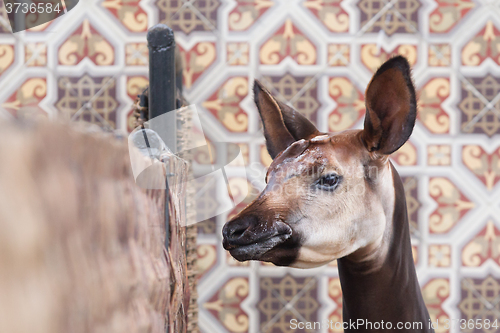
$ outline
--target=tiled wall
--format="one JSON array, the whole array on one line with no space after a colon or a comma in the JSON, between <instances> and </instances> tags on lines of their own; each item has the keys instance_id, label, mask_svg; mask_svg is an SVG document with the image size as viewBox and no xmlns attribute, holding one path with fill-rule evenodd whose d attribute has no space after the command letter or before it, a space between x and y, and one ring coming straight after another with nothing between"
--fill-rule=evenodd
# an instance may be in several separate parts
<instances>
[{"instance_id":1,"label":"tiled wall","mask_svg":"<svg viewBox=\"0 0 500 333\"><path fill-rule=\"evenodd\" d=\"M132 127L130 107L135 96L147 82L147 51L145 31L160 20L175 29L184 64L185 97L201 111L208 140L239 143L248 166L261 171L269 163L250 89L254 78L260 78L279 98L292 104L325 132L361 127L364 114L364 90L375 69L393 54L403 54L410 61L419 95L420 114L411 140L392 158L405 183L417 271L432 319L500 319L500 150L500 1L476 0L283 0L279 1L259 0L83 0L71 13L45 26L13 35L2 29L0 36L0 115L19 117L61 117L86 120L125 130ZM220 231L227 218L225 214L200 224L198 249L201 274L199 281L200 328L202 332L291 332L289 321L341 320L341 293L335 264L312 270L278 268L257 262L237 263L222 249ZM242 176L242 166L233 168L229 175L234 186L247 182ZM207 193L197 199L200 204L210 205L214 197ZM250 173L252 184L259 189L263 180ZM2 13L0 22L6 23L6 14ZM244 206L247 199L231 215Z\"/></svg>"}]
</instances>

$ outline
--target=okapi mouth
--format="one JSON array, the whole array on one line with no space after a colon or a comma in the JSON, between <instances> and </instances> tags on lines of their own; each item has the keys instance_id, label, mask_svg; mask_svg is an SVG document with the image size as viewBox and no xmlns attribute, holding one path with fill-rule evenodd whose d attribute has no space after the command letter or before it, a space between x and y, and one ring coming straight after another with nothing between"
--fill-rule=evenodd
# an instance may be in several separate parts
<instances>
[{"instance_id":1,"label":"okapi mouth","mask_svg":"<svg viewBox=\"0 0 500 333\"><path fill-rule=\"evenodd\" d=\"M287 224L281 221L273 222L273 226L264 230L251 230L254 228L250 228L243 231L238 229L234 230L227 223L223 231L223 246L237 261L256 260L265 260L266 254L275 248L284 243L292 237L293 232L291 227Z\"/></svg>"},{"instance_id":2,"label":"okapi mouth","mask_svg":"<svg viewBox=\"0 0 500 333\"><path fill-rule=\"evenodd\" d=\"M270 251L287 241L291 237L291 233L281 234L272 237L252 244L235 247L229 250L230 254L238 261L256 260L263 260L265 255Z\"/></svg>"}]
</instances>

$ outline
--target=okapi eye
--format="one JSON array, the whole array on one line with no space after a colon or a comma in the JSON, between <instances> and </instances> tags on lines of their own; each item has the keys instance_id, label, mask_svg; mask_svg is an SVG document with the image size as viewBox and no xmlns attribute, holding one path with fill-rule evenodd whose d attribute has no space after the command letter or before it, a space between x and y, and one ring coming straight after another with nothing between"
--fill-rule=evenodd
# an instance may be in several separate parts
<instances>
[{"instance_id":1,"label":"okapi eye","mask_svg":"<svg viewBox=\"0 0 500 333\"><path fill-rule=\"evenodd\" d=\"M328 191L332 191L336 188L339 183L341 177L335 174L328 174L318 179L315 183L315 184L319 189Z\"/></svg>"}]
</instances>

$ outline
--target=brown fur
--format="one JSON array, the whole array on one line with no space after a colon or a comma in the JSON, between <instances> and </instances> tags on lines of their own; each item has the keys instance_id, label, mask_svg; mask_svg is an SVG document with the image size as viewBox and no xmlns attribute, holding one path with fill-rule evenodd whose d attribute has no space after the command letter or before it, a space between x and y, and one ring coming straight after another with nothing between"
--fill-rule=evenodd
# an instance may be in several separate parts
<instances>
[{"instance_id":1,"label":"brown fur","mask_svg":"<svg viewBox=\"0 0 500 333\"><path fill-rule=\"evenodd\" d=\"M422 329L413 329L408 332L427 331L429 316L422 298L413 264L404 192L400 178L388 159L388 155L400 148L410 136L416 119L416 99L408 62L402 57L395 57L388 61L376 72L367 89L366 96L367 111L363 130L351 130L335 134L323 134L311 127L311 123L294 115L295 111L278 103L269 92L256 83L255 97L264 125L264 131L269 152L274 159L266 176L267 186L258 198L223 227L224 247L238 260L258 260L272 262L277 265L305 268L322 265L339 258L339 271L344 299L344 321L362 319L374 322L391 321L394 326L399 322L421 322Z\"/></svg>"}]
</instances>

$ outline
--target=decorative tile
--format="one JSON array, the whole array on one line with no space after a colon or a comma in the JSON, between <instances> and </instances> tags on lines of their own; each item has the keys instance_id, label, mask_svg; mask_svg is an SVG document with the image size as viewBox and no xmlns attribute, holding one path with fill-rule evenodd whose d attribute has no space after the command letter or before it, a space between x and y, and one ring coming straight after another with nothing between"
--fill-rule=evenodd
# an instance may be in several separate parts
<instances>
[{"instance_id":1,"label":"decorative tile","mask_svg":"<svg viewBox=\"0 0 500 333\"><path fill-rule=\"evenodd\" d=\"M328 294L331 299L335 302L336 307L334 311L328 316L328 321L335 323L342 323L342 291L339 277L334 278L330 278L328 282ZM334 323L333 327L329 327L328 332L337 333L342 333L344 329L337 327Z\"/></svg>"},{"instance_id":2,"label":"decorative tile","mask_svg":"<svg viewBox=\"0 0 500 333\"><path fill-rule=\"evenodd\" d=\"M451 44L429 44L428 53L429 51L428 62L428 66L439 67L443 67L450 66L451 62Z\"/></svg>"},{"instance_id":3,"label":"decorative tile","mask_svg":"<svg viewBox=\"0 0 500 333\"><path fill-rule=\"evenodd\" d=\"M128 30L132 32L142 32L147 31L148 25L148 18L146 12L142 9L140 5L141 0L105 0L100 4L105 8L114 16L118 19L119 22Z\"/></svg>"},{"instance_id":4,"label":"decorative tile","mask_svg":"<svg viewBox=\"0 0 500 333\"><path fill-rule=\"evenodd\" d=\"M313 322L318 320L318 310L320 306L317 300L317 282L314 277L300 278L287 275L282 278L262 277L260 280L260 291L259 300L257 306L260 316L260 332L292 332L290 325L290 320Z\"/></svg>"},{"instance_id":5,"label":"decorative tile","mask_svg":"<svg viewBox=\"0 0 500 333\"><path fill-rule=\"evenodd\" d=\"M438 207L434 211L429 218L429 233L445 233L452 229L465 214L470 210L475 207L475 204L468 199L448 178L440 177L434 177L429 180L429 194L436 203Z\"/></svg>"},{"instance_id":6,"label":"decorative tile","mask_svg":"<svg viewBox=\"0 0 500 333\"><path fill-rule=\"evenodd\" d=\"M0 76L12 65L14 61L15 49L14 45L8 44L0 44Z\"/></svg>"},{"instance_id":7,"label":"decorative tile","mask_svg":"<svg viewBox=\"0 0 500 333\"><path fill-rule=\"evenodd\" d=\"M214 267L217 261L217 246L209 244L199 244L197 247L197 268L198 270L197 275L197 279L202 279L205 275L208 272Z\"/></svg>"},{"instance_id":8,"label":"decorative tile","mask_svg":"<svg viewBox=\"0 0 500 333\"><path fill-rule=\"evenodd\" d=\"M483 324L487 319L492 326L496 322L497 328L490 326L490 328L471 330L467 330L464 332L486 332L490 333L497 332L500 325L498 317L498 313L500 312L500 304L498 301L498 295L500 295L500 280L490 275L482 279L476 278L463 278L461 282L461 300L458 306L461 313L461 318L467 320L465 321L480 319Z\"/></svg>"},{"instance_id":9,"label":"decorative tile","mask_svg":"<svg viewBox=\"0 0 500 333\"><path fill-rule=\"evenodd\" d=\"M149 66L149 51L146 43L128 43L125 47L125 51L126 65L131 66Z\"/></svg>"},{"instance_id":10,"label":"decorative tile","mask_svg":"<svg viewBox=\"0 0 500 333\"><path fill-rule=\"evenodd\" d=\"M348 32L349 28L349 16L345 10L341 6L341 0L306 0L303 4L303 6L310 10L329 31L337 33Z\"/></svg>"},{"instance_id":11,"label":"decorative tile","mask_svg":"<svg viewBox=\"0 0 500 333\"><path fill-rule=\"evenodd\" d=\"M331 66L345 66L349 64L350 62L350 46L347 44L329 44L328 47L328 65Z\"/></svg>"},{"instance_id":12,"label":"decorative tile","mask_svg":"<svg viewBox=\"0 0 500 333\"><path fill-rule=\"evenodd\" d=\"M72 65L76 65L82 60L87 57L98 66L105 66L114 64L115 60L113 46L92 27L88 19L85 19L83 22L58 49L58 60L59 64L68 66Z\"/></svg>"},{"instance_id":13,"label":"decorative tile","mask_svg":"<svg viewBox=\"0 0 500 333\"><path fill-rule=\"evenodd\" d=\"M227 64L233 66L245 66L249 64L249 52L250 48L249 44L245 42L239 43L227 43Z\"/></svg>"},{"instance_id":14,"label":"decorative tile","mask_svg":"<svg viewBox=\"0 0 500 333\"><path fill-rule=\"evenodd\" d=\"M481 115L480 114L486 106L485 101L491 102L500 92L500 79L488 74L483 78L467 78L469 84L462 84L461 95L462 99L458 106L461 112L461 129L463 133L483 133L491 137L495 134L500 133L500 119L492 110L488 110L485 114ZM500 99L494 105L494 110L500 110ZM469 88L470 83L474 88ZM476 90L481 95L477 96Z\"/></svg>"},{"instance_id":15,"label":"decorative tile","mask_svg":"<svg viewBox=\"0 0 500 333\"><path fill-rule=\"evenodd\" d=\"M365 44L361 46L361 61L368 69L374 73L382 64L390 58L396 55L401 55L406 57L411 66L415 65L417 61L417 46L408 44L400 45L395 48L391 51L387 51L376 44Z\"/></svg>"},{"instance_id":16,"label":"decorative tile","mask_svg":"<svg viewBox=\"0 0 500 333\"><path fill-rule=\"evenodd\" d=\"M409 139L403 146L399 148L397 152L393 153L390 159L398 165L402 166L406 166L417 165L418 159L417 149L414 144L413 145Z\"/></svg>"},{"instance_id":17,"label":"decorative tile","mask_svg":"<svg viewBox=\"0 0 500 333\"><path fill-rule=\"evenodd\" d=\"M31 67L42 67L47 65L47 47L45 43L26 43L25 46L25 60L26 66Z\"/></svg>"},{"instance_id":18,"label":"decorative tile","mask_svg":"<svg viewBox=\"0 0 500 333\"><path fill-rule=\"evenodd\" d=\"M403 184L405 192L406 204L407 205L408 217L410 225L410 230L418 230L418 219L419 211L421 204L418 199L418 178L412 177L406 176L408 177L401 177Z\"/></svg>"},{"instance_id":19,"label":"decorative tile","mask_svg":"<svg viewBox=\"0 0 500 333\"><path fill-rule=\"evenodd\" d=\"M239 76L230 78L217 89L202 105L220 121L228 131L235 132L245 132L248 128L248 115L240 106L240 102L246 97L249 91L248 77Z\"/></svg>"},{"instance_id":20,"label":"decorative tile","mask_svg":"<svg viewBox=\"0 0 500 333\"><path fill-rule=\"evenodd\" d=\"M430 14L429 19L429 28L431 33L444 33L448 32L459 23L470 10L477 5L471 0L436 0L437 8Z\"/></svg>"},{"instance_id":21,"label":"decorative tile","mask_svg":"<svg viewBox=\"0 0 500 333\"><path fill-rule=\"evenodd\" d=\"M446 328L447 320L450 320L450 317L446 311L442 307L444 302L450 295L450 283L448 279L442 278L435 278L426 283L422 288L423 298L425 302L432 322L434 323L438 322L439 326L435 330L436 333L449 332Z\"/></svg>"},{"instance_id":22,"label":"decorative tile","mask_svg":"<svg viewBox=\"0 0 500 333\"><path fill-rule=\"evenodd\" d=\"M442 109L442 104L450 95L450 80L447 78L434 78L430 80L420 89L418 102L419 106L418 120L433 134L441 134L448 133L450 129L450 119L448 114Z\"/></svg>"},{"instance_id":23,"label":"decorative tile","mask_svg":"<svg viewBox=\"0 0 500 333\"><path fill-rule=\"evenodd\" d=\"M494 224L492 220L488 220L484 228L479 233L472 237L471 241L464 246L462 252L462 266L475 267L480 266L488 260L490 259L497 263L500 263L500 232Z\"/></svg>"},{"instance_id":24,"label":"decorative tile","mask_svg":"<svg viewBox=\"0 0 500 333\"><path fill-rule=\"evenodd\" d=\"M500 148L496 150L491 154L489 154L481 147L477 145L465 145L462 150L462 160L464 164L486 187L490 192L494 188L500 179Z\"/></svg>"},{"instance_id":25,"label":"decorative tile","mask_svg":"<svg viewBox=\"0 0 500 333\"><path fill-rule=\"evenodd\" d=\"M357 5L360 10L360 27L368 26L367 32L374 32L383 31L390 36L396 33L414 33L417 28L418 30L418 11L421 6L420 2L416 0L408 0L396 1L394 5L380 14L383 7L387 5L387 1L381 0L360 0ZM370 21L376 19L375 23Z\"/></svg>"},{"instance_id":26,"label":"decorative tile","mask_svg":"<svg viewBox=\"0 0 500 333\"><path fill-rule=\"evenodd\" d=\"M312 65L317 63L317 50L314 44L310 41L306 35L293 24L291 19L287 19L283 25L262 45L259 51L259 59L261 64L270 65L277 65L287 57L291 57L298 65Z\"/></svg>"},{"instance_id":27,"label":"decorative tile","mask_svg":"<svg viewBox=\"0 0 500 333\"><path fill-rule=\"evenodd\" d=\"M218 9L221 5L220 0L187 1L175 0L159 0L155 3L159 10L160 23L166 24L174 30L188 34L199 31L211 31L217 28Z\"/></svg>"},{"instance_id":28,"label":"decorative tile","mask_svg":"<svg viewBox=\"0 0 500 333\"><path fill-rule=\"evenodd\" d=\"M243 31L248 29L255 23L256 23L265 12L274 5L272 0L236 0L236 7L229 13L228 20L229 31Z\"/></svg>"},{"instance_id":29,"label":"decorative tile","mask_svg":"<svg viewBox=\"0 0 500 333\"><path fill-rule=\"evenodd\" d=\"M347 77L334 77L329 80L328 92L331 98L335 101L337 105L333 111L329 115L328 120L329 130L333 132L339 132L351 128L364 117L365 112L364 95Z\"/></svg>"},{"instance_id":30,"label":"decorative tile","mask_svg":"<svg viewBox=\"0 0 500 333\"><path fill-rule=\"evenodd\" d=\"M227 282L224 285L210 300L203 304L203 308L209 311L218 321L222 326L230 332L241 333L248 332L249 322L248 314L241 308L241 302L247 298L249 294L249 283L247 278L241 277L235 277L237 278L232 278Z\"/></svg>"},{"instance_id":31,"label":"decorative tile","mask_svg":"<svg viewBox=\"0 0 500 333\"><path fill-rule=\"evenodd\" d=\"M86 74L80 78L74 77L61 77L58 81L58 99L55 104L59 111L62 118L88 122L103 126L116 127L116 111L119 105L116 99L116 88L115 81L109 77L92 77ZM99 96L95 97L100 90L101 92Z\"/></svg>"},{"instance_id":32,"label":"decorative tile","mask_svg":"<svg viewBox=\"0 0 500 333\"><path fill-rule=\"evenodd\" d=\"M8 111L12 115L16 118L23 119L35 119L41 117L46 118L47 116L46 112L38 106L41 100L46 97L47 89L47 83L45 78L30 78L25 81L16 92L11 95L7 100L1 103L1 107Z\"/></svg>"},{"instance_id":33,"label":"decorative tile","mask_svg":"<svg viewBox=\"0 0 500 333\"><path fill-rule=\"evenodd\" d=\"M476 66L481 64L486 58L490 58L498 64L500 64L500 32L498 28L494 26L493 21L488 21L483 29L470 41L466 44L462 50L462 64L466 66Z\"/></svg>"},{"instance_id":34,"label":"decorative tile","mask_svg":"<svg viewBox=\"0 0 500 333\"><path fill-rule=\"evenodd\" d=\"M429 266L434 267L451 267L451 247L448 245L441 245L433 244L429 246L428 252L429 254Z\"/></svg>"},{"instance_id":35,"label":"decorative tile","mask_svg":"<svg viewBox=\"0 0 500 333\"><path fill-rule=\"evenodd\" d=\"M319 109L320 104L318 100L317 83L313 79L313 77L292 75L287 73L280 77L273 76L271 77L264 77L263 83L273 92L277 92L278 96L283 97L287 101L293 101L292 106L303 115L314 123L316 123L317 110ZM303 89L307 89L304 92ZM299 92L303 92L300 95Z\"/></svg>"},{"instance_id":36,"label":"decorative tile","mask_svg":"<svg viewBox=\"0 0 500 333\"><path fill-rule=\"evenodd\" d=\"M428 157L427 158L427 162L429 166L447 166L451 165L451 146L447 145L428 145L427 150Z\"/></svg>"},{"instance_id":37,"label":"decorative tile","mask_svg":"<svg viewBox=\"0 0 500 333\"><path fill-rule=\"evenodd\" d=\"M215 61L217 56L216 51L216 44L212 42L201 42L196 44L190 49L188 50L178 45L181 56L183 68L183 84L186 89L190 89L196 81L209 67Z\"/></svg>"}]
</instances>

